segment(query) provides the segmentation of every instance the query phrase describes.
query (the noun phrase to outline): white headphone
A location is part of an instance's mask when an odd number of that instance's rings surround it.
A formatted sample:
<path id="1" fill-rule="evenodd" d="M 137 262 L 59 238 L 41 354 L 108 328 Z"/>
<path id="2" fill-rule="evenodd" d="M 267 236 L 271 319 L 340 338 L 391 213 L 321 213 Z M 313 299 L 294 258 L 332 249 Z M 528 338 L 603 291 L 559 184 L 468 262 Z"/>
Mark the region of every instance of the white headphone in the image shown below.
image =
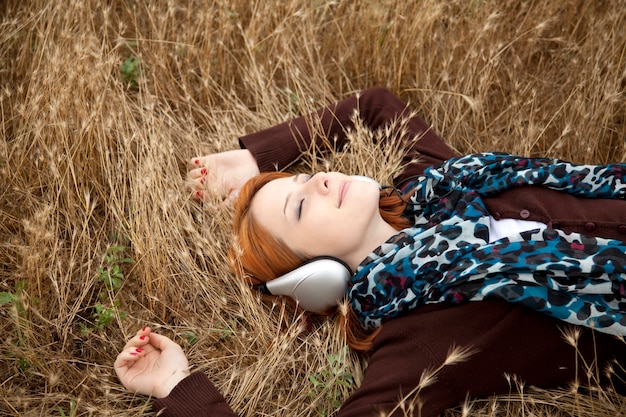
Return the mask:
<path id="1" fill-rule="evenodd" d="M 305 310 L 317 313 L 325 313 L 331 308 L 336 306 L 346 293 L 349 281 L 352 276 L 352 272 L 349 266 L 341 260 L 330 256 L 315 257 L 294 270 L 274 279 L 251 287 L 267 295 L 282 295 L 291 297 Z M 372 182 L 381 187 L 377 181 L 369 177 L 355 175 L 351 177 L 361 181 Z"/>
<path id="2" fill-rule="evenodd" d="M 301 308 L 316 313 L 324 313 L 336 305 L 345 296 L 352 271 L 343 261 L 330 257 L 318 257 L 307 262 L 295 269 L 277 278 L 252 287 L 268 295 L 281 295 L 288 296 L 296 301 Z"/>

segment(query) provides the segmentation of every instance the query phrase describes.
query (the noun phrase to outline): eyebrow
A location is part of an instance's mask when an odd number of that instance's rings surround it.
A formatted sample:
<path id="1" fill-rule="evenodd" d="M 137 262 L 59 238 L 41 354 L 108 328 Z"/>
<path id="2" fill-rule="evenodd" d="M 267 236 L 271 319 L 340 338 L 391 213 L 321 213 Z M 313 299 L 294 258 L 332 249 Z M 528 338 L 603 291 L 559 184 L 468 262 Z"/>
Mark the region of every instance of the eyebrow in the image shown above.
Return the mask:
<path id="1" fill-rule="evenodd" d="M 286 210 L 287 206 L 291 193 L 288 193 L 287 197 L 286 195 L 285 203 L 283 208 L 283 212 L 285 219 L 286 217 Z"/>

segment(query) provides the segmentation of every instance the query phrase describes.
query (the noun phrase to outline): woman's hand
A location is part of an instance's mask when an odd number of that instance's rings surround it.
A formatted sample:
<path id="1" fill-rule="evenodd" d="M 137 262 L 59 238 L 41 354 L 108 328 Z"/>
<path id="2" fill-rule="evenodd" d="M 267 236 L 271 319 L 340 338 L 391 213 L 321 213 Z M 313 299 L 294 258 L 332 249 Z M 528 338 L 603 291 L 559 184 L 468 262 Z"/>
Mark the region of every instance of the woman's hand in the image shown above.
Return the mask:
<path id="1" fill-rule="evenodd" d="M 187 359 L 181 347 L 170 339 L 164 336 L 152 333 L 150 327 L 144 327 L 127 343 L 122 352 L 118 355 L 114 365 L 115 370 L 120 381 L 127 389 L 133 392 L 160 398 L 166 397 L 177 384 L 189 374 Z"/>
<path id="2" fill-rule="evenodd" d="M 235 200 L 242 186 L 251 178 L 259 174 L 259 169 L 255 159 L 248 149 L 241 149 L 206 155 L 207 156 L 194 158 L 189 162 L 192 168 L 188 173 L 187 178 L 189 187 L 194 194 L 194 197 L 201 201 L 206 201 L 211 195 L 222 199 Z"/>

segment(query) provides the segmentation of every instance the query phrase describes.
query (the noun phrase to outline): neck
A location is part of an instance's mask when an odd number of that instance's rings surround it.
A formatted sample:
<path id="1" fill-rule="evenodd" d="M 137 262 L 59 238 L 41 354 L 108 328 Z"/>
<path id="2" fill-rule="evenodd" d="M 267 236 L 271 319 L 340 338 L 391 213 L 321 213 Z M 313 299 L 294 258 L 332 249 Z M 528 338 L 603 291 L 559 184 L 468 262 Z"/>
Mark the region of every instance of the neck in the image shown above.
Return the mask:
<path id="1" fill-rule="evenodd" d="M 361 245 L 351 253 L 344 260 L 352 270 L 354 272 L 355 272 L 360 263 L 372 252 L 399 231 L 381 219 L 363 241 Z"/>

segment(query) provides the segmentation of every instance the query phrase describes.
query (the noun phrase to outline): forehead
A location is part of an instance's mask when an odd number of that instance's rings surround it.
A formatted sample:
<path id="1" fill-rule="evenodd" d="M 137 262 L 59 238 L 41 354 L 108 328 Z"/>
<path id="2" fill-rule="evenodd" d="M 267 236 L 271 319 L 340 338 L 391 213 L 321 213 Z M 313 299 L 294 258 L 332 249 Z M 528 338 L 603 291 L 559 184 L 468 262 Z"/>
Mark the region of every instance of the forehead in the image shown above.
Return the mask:
<path id="1" fill-rule="evenodd" d="M 293 184 L 293 176 L 288 177 L 275 179 L 269 182 L 259 189 L 251 201 L 250 206 L 250 210 L 254 218 L 264 217 L 263 214 L 271 214 L 276 215 L 280 214 L 280 211 L 274 211 L 279 208 L 281 211 L 287 195 Z M 271 211 L 268 213 L 268 209 Z"/>

